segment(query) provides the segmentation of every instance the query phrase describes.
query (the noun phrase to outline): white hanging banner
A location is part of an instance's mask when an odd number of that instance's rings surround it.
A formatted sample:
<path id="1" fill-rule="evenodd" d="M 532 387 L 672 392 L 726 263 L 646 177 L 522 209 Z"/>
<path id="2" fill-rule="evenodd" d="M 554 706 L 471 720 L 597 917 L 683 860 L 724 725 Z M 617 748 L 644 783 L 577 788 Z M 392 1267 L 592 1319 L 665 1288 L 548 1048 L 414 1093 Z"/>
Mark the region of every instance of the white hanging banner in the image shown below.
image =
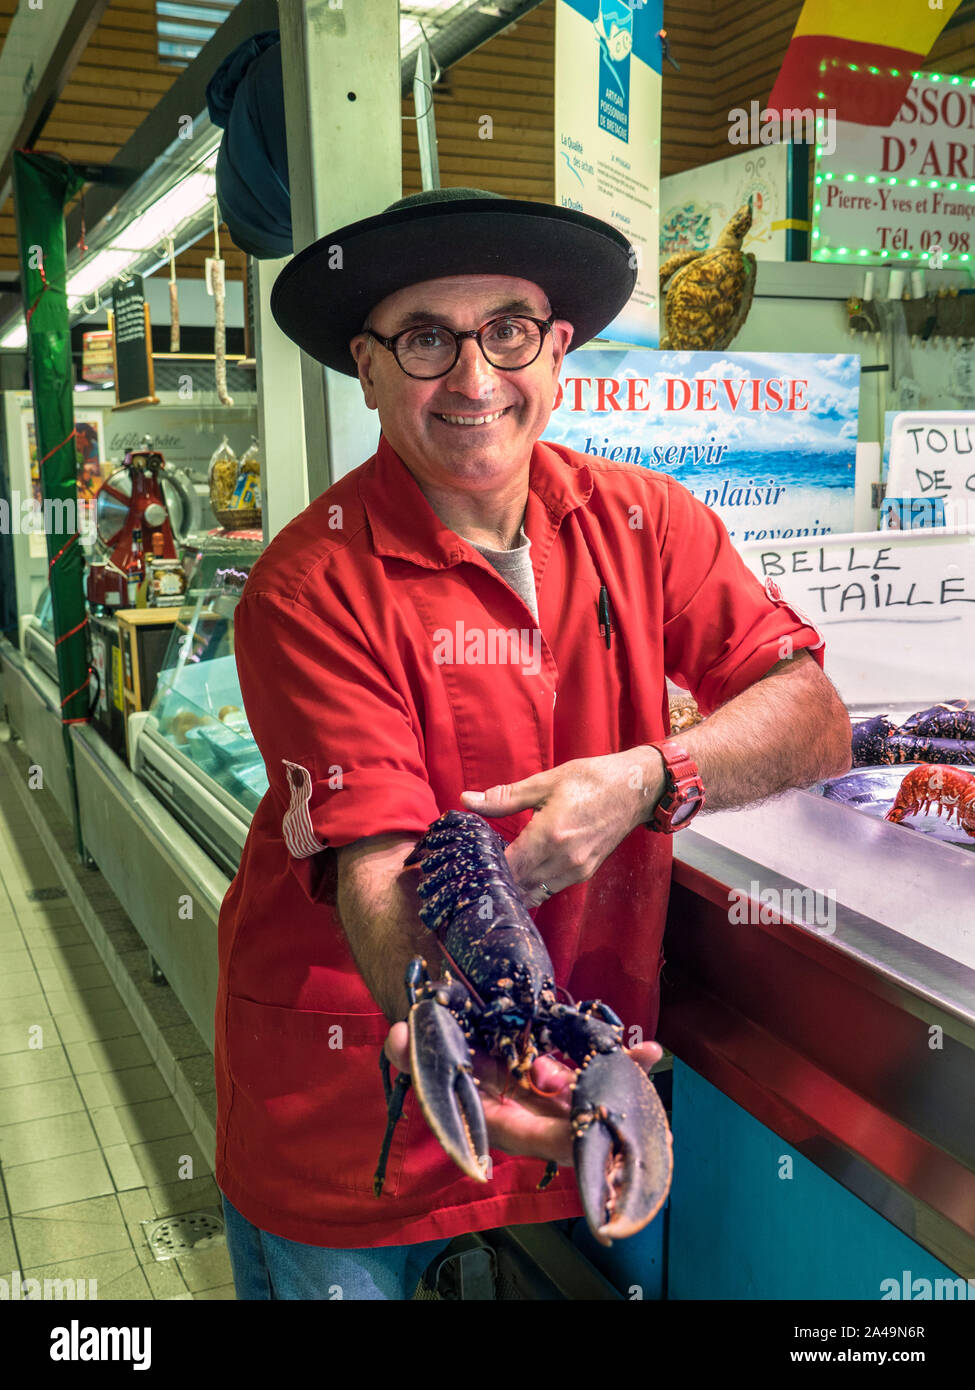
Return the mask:
<path id="1" fill-rule="evenodd" d="M 555 202 L 602 219 L 617 227 L 634 247 L 639 279 L 627 307 L 600 335 L 607 340 L 652 347 L 659 342 L 658 232 L 661 105 L 662 0 L 630 5 L 626 0 L 557 0 L 555 51 Z"/>

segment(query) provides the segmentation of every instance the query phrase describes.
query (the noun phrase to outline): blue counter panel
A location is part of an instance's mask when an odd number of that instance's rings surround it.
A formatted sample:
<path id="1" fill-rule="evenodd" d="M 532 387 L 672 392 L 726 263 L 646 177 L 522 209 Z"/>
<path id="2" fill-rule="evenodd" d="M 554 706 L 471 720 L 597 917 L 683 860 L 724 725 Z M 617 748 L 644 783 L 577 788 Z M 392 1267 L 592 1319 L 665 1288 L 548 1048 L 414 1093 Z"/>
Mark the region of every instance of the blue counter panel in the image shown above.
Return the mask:
<path id="1" fill-rule="evenodd" d="M 591 1234 L 585 1221 L 581 1219 L 574 1223 L 570 1239 L 627 1301 L 659 1301 L 664 1297 L 665 1281 L 665 1240 L 668 1209 L 666 1205 L 652 1223 L 636 1235 L 615 1242 L 609 1247 L 602 1246 Z"/>
<path id="2" fill-rule="evenodd" d="M 778 1299 L 877 1300 L 925 1291 L 913 1280 L 956 1280 L 953 1272 L 687 1066 L 675 1059 L 673 1099 L 675 1174 L 670 1203 L 668 1294 L 670 1299 Z"/>

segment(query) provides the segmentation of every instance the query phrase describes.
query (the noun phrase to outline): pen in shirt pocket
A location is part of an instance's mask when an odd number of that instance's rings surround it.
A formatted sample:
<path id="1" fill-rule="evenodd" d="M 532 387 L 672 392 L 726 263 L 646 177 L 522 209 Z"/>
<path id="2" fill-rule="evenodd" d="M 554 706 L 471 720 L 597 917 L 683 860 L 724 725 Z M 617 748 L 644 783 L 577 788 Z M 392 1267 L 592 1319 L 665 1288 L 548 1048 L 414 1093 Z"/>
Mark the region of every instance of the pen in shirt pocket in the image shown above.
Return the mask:
<path id="1" fill-rule="evenodd" d="M 613 630 L 611 619 L 608 591 L 605 584 L 601 584 L 598 602 L 598 619 L 600 631 L 604 638 L 607 650 L 611 648 L 611 635 Z"/>

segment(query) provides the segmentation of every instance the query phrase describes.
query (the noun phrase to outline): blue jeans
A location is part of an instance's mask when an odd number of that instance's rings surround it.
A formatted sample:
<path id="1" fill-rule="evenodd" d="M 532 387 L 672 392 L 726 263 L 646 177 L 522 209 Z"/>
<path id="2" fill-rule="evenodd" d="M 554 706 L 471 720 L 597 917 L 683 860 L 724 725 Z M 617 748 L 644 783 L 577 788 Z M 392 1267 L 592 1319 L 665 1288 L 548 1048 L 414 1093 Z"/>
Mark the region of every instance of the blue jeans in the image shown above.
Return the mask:
<path id="1" fill-rule="evenodd" d="M 450 1244 L 450 1240 L 436 1240 L 410 1245 L 347 1249 L 333 1249 L 299 1243 L 262 1231 L 247 1220 L 221 1193 L 226 1229 L 226 1236 L 238 1300 L 411 1300 L 421 1276 L 432 1260 Z"/>

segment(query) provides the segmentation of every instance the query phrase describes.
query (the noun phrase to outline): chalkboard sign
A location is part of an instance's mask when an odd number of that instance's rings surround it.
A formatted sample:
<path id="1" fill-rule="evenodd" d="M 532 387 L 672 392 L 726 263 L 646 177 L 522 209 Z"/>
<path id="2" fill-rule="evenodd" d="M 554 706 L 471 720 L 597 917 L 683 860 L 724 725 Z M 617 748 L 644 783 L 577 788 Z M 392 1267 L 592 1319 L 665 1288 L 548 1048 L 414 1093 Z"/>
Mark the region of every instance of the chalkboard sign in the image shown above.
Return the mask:
<path id="1" fill-rule="evenodd" d="M 142 276 L 135 275 L 128 279 L 116 281 L 113 287 L 110 323 L 113 336 L 113 352 L 115 371 L 116 408 L 159 403 L 154 394 L 154 379 L 148 306 L 144 300 Z"/>

